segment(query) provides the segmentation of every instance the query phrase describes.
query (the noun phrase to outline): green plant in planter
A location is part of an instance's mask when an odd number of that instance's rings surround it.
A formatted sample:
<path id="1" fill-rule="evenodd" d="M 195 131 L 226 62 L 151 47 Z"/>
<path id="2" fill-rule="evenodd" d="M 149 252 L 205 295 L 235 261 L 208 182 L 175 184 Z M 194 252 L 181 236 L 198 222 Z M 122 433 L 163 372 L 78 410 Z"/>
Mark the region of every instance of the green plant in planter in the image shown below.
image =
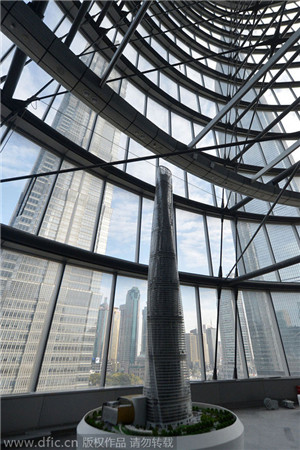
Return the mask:
<path id="1" fill-rule="evenodd" d="M 170 425 L 166 428 L 157 428 L 159 427 L 152 428 L 152 436 L 182 436 L 205 433 L 214 430 L 218 430 L 232 425 L 236 419 L 234 415 L 229 411 L 220 410 L 212 408 L 200 408 L 196 406 L 192 409 L 200 413 L 198 422 L 196 423 L 184 425 L 180 425 L 174 428 Z M 111 431 L 102 420 L 102 410 L 98 410 L 86 417 L 86 422 L 90 425 L 105 431 Z M 121 426 L 122 432 L 128 435 L 137 435 L 134 431 L 129 429 L 125 426 Z M 143 435 L 142 427 L 139 427 L 139 435 Z M 119 431 L 117 427 L 115 431 Z M 146 432 L 145 435 L 149 435 Z"/>

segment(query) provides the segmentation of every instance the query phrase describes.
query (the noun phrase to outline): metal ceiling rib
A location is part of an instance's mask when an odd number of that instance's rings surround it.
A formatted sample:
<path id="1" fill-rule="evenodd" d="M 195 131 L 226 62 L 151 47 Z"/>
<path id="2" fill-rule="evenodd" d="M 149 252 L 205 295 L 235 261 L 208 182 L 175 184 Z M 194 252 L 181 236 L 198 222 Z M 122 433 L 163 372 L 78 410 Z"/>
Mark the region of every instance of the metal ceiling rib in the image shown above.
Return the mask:
<path id="1" fill-rule="evenodd" d="M 142 195 L 150 199 L 154 199 L 155 187 L 126 173 L 113 166 L 106 166 L 102 167 L 98 165 L 105 162 L 95 155 L 87 151 L 61 134 L 43 121 L 27 110 L 20 110 L 18 117 L 15 123 L 15 130 L 28 139 L 45 149 L 53 152 L 62 158 L 77 166 L 82 166 L 93 165 L 98 166 L 89 170 L 93 175 L 126 189 L 138 195 Z M 219 217 L 221 216 L 228 219 L 236 218 L 240 220 L 253 221 L 261 221 L 264 216 L 260 214 L 249 212 L 230 210 L 206 204 L 179 196 L 174 195 L 174 203 L 176 207 L 185 209 L 194 212 L 202 212 L 212 216 Z M 4 120 L 13 113 L 16 109 L 17 100 L 8 99 L 2 94 L 2 104 L 1 115 Z M 300 225 L 300 216 L 283 216 L 275 215 L 268 218 L 268 222 Z M 241 165 L 240 169 L 249 173 L 254 173 L 255 166 Z M 279 175 L 283 169 L 270 169 L 270 173 L 274 176 Z M 212 162 L 216 164 L 220 163 L 219 159 L 212 156 L 210 156 Z"/>
<path id="2" fill-rule="evenodd" d="M 76 265 L 82 267 L 116 273 L 129 276 L 133 274 L 137 277 L 147 278 L 148 266 L 100 254 L 90 252 L 86 250 L 69 245 L 22 231 L 6 225 L 2 225 L 1 245 L 3 249 L 11 250 L 55 261 Z M 182 283 L 193 284 L 210 287 L 222 286 L 224 288 L 232 286 L 242 289 L 249 289 L 262 290 L 271 289 L 274 291 L 285 291 L 300 292 L 300 284 L 293 282 L 285 282 L 247 281 L 245 276 L 239 277 L 234 285 L 234 280 L 230 278 L 222 278 L 205 275 L 191 274 L 183 272 L 179 272 L 179 278 Z M 262 273 L 267 273 L 272 271 L 274 266 L 270 266 L 261 270 Z M 279 263 L 281 268 L 290 263 L 290 259 Z M 292 261 L 298 260 L 296 256 Z M 256 276 L 255 272 L 252 276 Z"/>
<path id="3" fill-rule="evenodd" d="M 161 130 L 137 111 L 107 86 L 100 88 L 100 78 L 96 75 L 66 47 L 30 9 L 25 3 L 7 1 L 1 3 L 2 15 L 2 31 L 22 50 L 47 72 L 82 101 L 104 118 L 137 141 L 157 154 L 163 155 L 173 151 L 186 150 L 187 146 L 179 142 Z M 189 155 L 180 155 L 168 157 L 169 161 L 193 174 L 213 183 L 252 197 L 273 202 L 281 190 L 277 187 L 262 184 L 237 174 L 225 167 L 215 165 L 210 159 L 201 154 L 197 154 L 197 161 Z M 300 206 L 300 194 L 292 191 L 285 191 L 281 197 L 280 203 L 293 206 Z"/>

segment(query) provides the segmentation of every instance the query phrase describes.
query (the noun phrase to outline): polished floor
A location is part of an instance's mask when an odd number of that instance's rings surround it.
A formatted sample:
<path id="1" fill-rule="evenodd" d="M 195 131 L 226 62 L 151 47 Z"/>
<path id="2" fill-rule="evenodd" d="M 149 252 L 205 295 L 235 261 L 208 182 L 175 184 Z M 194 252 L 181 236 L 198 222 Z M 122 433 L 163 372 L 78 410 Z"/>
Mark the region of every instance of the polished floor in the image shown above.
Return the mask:
<path id="1" fill-rule="evenodd" d="M 238 416 L 244 425 L 245 431 L 244 440 L 245 446 L 245 450 L 279 450 L 300 449 L 300 407 L 298 406 L 294 409 L 280 408 L 276 410 L 266 410 L 266 407 L 245 409 L 233 410 Z"/>
<path id="2" fill-rule="evenodd" d="M 239 409 L 233 410 L 238 416 L 244 425 L 245 431 L 245 443 L 244 450 L 279 450 L 300 449 L 300 407 L 298 406 L 294 409 L 289 409 L 281 407 L 277 410 L 267 410 L 264 406 L 259 408 Z M 14 442 L 10 441 L 10 445 L 5 445 L 4 448 L 18 449 L 33 448 L 58 448 L 62 450 L 66 450 L 71 448 L 76 449 L 76 435 L 75 430 L 69 430 L 69 432 L 62 432 L 47 436 L 41 436 L 33 441 L 29 445 L 23 441 Z M 176 449 L 180 450 L 186 449 Z"/>

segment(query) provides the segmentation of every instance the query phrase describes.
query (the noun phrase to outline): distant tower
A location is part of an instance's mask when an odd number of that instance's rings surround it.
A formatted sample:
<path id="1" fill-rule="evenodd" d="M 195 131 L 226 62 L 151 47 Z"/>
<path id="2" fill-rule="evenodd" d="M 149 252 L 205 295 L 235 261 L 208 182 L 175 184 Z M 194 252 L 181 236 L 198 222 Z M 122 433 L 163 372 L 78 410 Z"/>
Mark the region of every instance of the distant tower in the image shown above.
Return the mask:
<path id="1" fill-rule="evenodd" d="M 160 167 L 158 171 L 152 228 L 151 246 L 148 277 L 147 330 L 147 369 L 144 390 L 144 394 L 147 398 L 147 424 L 162 426 L 172 424 L 187 423 L 192 415 L 191 395 L 188 374 L 185 340 L 184 318 L 181 299 L 175 247 L 174 219 L 171 174 L 167 168 Z"/>
<path id="2" fill-rule="evenodd" d="M 139 312 L 140 292 L 137 287 L 133 287 L 127 292 L 125 305 L 120 305 L 121 316 L 120 325 L 118 359 L 123 369 L 128 373 L 129 366 L 135 364 L 137 355 L 138 335 Z"/>
<path id="3" fill-rule="evenodd" d="M 109 308 L 107 303 L 107 299 L 106 298 L 104 303 L 100 305 L 98 313 L 98 316 L 96 330 L 96 334 L 93 353 L 93 357 L 92 361 L 97 364 L 100 364 L 102 357 L 103 348 L 106 330 L 107 319 L 108 313 Z"/>
<path id="4" fill-rule="evenodd" d="M 112 325 L 111 329 L 110 344 L 110 348 L 108 358 L 110 370 L 113 372 L 117 372 L 117 364 L 118 344 L 119 340 L 120 322 L 120 312 L 119 308 L 115 307 L 113 311 Z"/>

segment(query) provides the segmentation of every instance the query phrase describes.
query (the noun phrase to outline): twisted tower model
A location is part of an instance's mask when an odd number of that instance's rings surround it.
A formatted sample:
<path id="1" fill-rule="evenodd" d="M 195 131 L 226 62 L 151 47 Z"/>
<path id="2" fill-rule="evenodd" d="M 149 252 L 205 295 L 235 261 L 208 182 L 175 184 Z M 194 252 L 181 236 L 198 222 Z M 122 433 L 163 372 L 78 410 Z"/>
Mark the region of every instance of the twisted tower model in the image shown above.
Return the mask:
<path id="1" fill-rule="evenodd" d="M 158 172 L 153 217 L 148 280 L 147 329 L 147 352 L 148 356 L 146 378 L 144 389 L 144 394 L 147 398 L 147 425 L 164 426 L 170 424 L 175 425 L 188 422 L 192 414 L 191 398 L 186 356 L 184 321 L 180 291 L 175 246 L 174 218 L 171 173 L 166 167 L 159 167 Z"/>

